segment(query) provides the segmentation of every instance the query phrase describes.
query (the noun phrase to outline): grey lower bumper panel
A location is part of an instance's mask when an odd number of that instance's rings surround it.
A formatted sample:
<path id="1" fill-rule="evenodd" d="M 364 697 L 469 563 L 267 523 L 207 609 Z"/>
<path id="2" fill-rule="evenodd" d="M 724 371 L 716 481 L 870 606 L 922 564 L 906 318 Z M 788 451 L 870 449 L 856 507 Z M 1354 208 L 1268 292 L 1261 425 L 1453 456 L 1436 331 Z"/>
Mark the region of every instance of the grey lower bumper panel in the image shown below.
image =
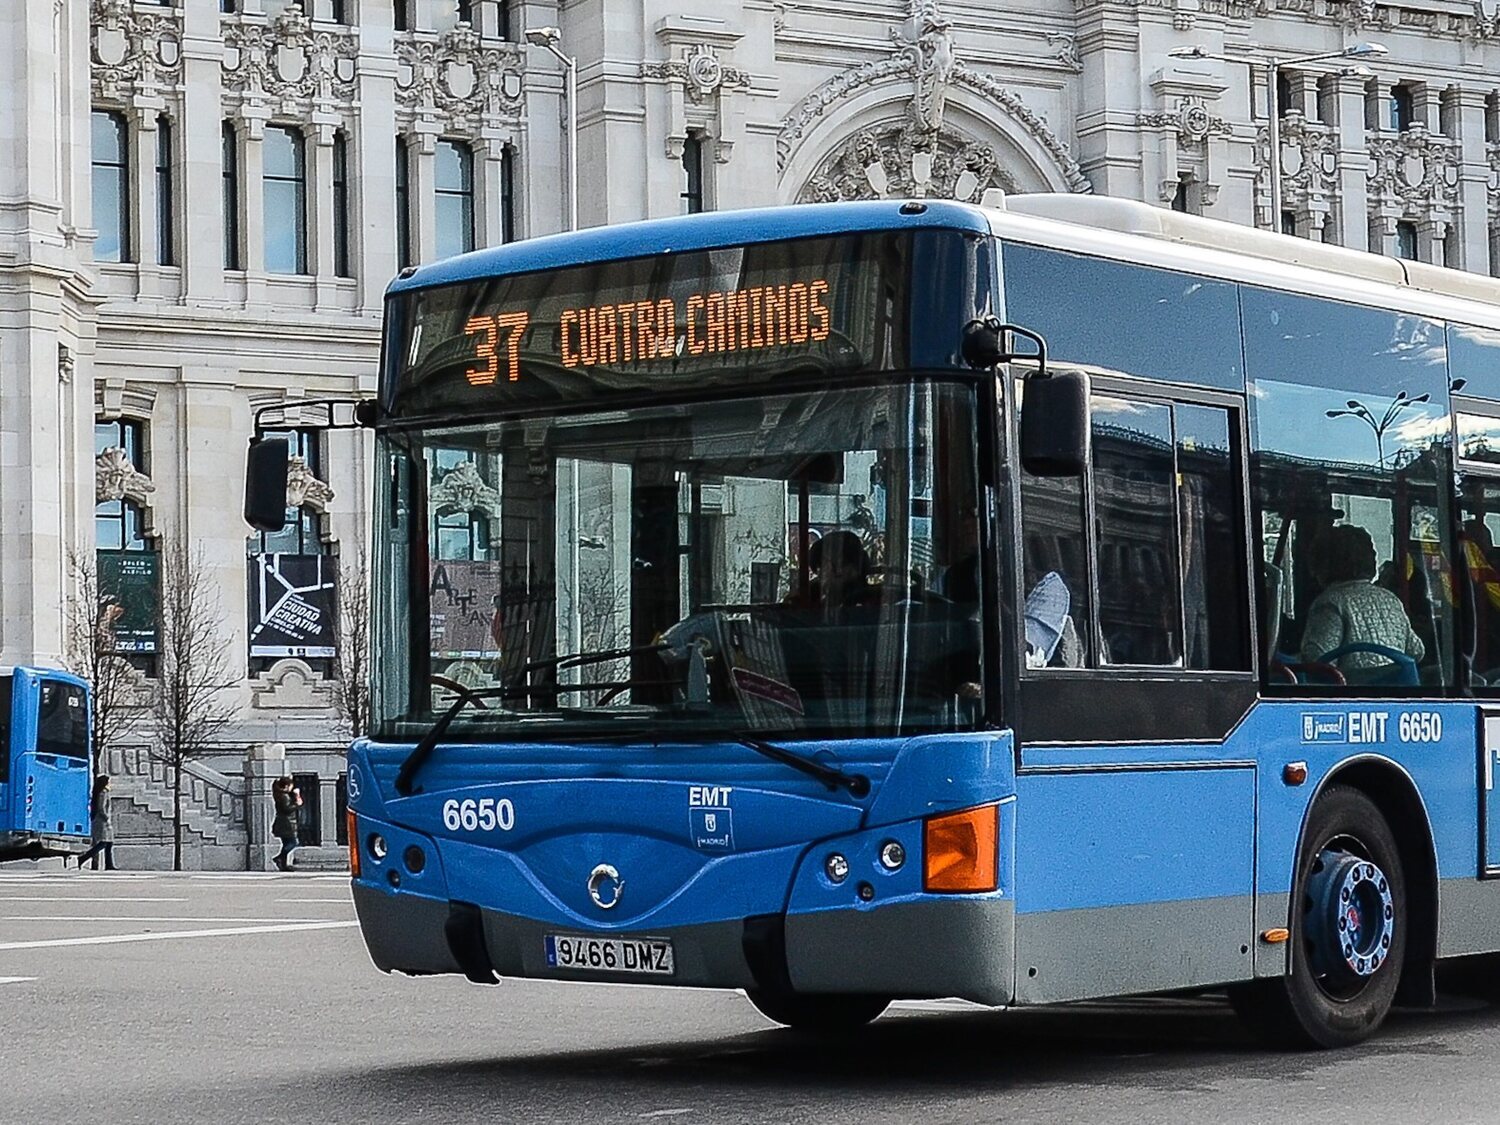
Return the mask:
<path id="1" fill-rule="evenodd" d="M 872 910 L 839 910 L 786 916 L 787 963 L 792 987 L 798 992 L 872 993 L 912 999 L 957 997 L 995 1006 L 1010 1003 L 1013 991 L 1013 904 L 998 898 L 968 898 L 895 904 Z"/>
<path id="2" fill-rule="evenodd" d="M 669 979 L 625 978 L 618 974 L 560 970 L 546 963 L 545 936 L 550 933 L 602 935 L 483 909 L 477 912 L 490 969 L 502 976 L 593 981 L 645 980 L 650 983 L 723 988 L 790 988 L 804 992 L 869 993 L 904 998 L 960 997 L 991 1004 L 1008 1003 L 1012 992 L 1013 911 L 1010 903 L 992 899 L 957 899 L 949 901 L 897 904 L 876 909 L 755 918 L 631 932 L 625 937 L 670 939 L 677 969 Z M 453 904 L 409 895 L 395 895 L 355 885 L 354 900 L 371 959 L 381 970 L 414 973 L 466 973 L 479 980 L 469 955 L 463 965 L 451 942 Z"/>

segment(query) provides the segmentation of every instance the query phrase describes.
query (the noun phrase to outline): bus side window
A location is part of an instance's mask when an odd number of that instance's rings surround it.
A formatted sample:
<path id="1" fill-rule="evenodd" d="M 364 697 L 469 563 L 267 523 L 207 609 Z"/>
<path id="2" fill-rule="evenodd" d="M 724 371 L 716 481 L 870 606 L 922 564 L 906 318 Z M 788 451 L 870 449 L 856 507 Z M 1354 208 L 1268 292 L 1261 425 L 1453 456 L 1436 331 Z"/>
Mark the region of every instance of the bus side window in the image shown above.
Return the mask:
<path id="1" fill-rule="evenodd" d="M 1352 685 L 1411 692 L 1456 683 L 1453 591 L 1453 529 L 1444 495 L 1451 457 L 1443 325 L 1419 317 L 1247 287 L 1241 290 L 1252 427 L 1254 489 L 1263 537 L 1258 575 L 1262 622 L 1280 613 L 1276 649 L 1265 666 L 1267 688 L 1297 692 L 1335 692 Z"/>
<path id="2" fill-rule="evenodd" d="M 1037 477 L 1023 473 L 1021 482 L 1023 534 L 1023 572 L 1026 603 L 1027 666 L 1032 667 L 1080 667 L 1089 663 L 1089 640 L 1092 636 L 1087 551 L 1084 529 L 1083 481 L 1076 477 Z"/>
<path id="3" fill-rule="evenodd" d="M 0 675 L 0 784 L 8 784 L 11 765 L 12 747 L 11 743 L 13 687 L 13 675 Z"/>

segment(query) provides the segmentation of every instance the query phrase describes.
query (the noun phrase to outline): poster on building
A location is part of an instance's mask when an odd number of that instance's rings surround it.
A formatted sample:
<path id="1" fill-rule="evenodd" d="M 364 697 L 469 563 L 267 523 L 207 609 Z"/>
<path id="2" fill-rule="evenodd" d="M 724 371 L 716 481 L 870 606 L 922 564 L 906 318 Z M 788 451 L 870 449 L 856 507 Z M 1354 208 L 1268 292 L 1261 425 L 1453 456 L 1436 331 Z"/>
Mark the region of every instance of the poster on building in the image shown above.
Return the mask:
<path id="1" fill-rule="evenodd" d="M 99 550 L 97 554 L 98 586 L 104 626 L 112 631 L 116 652 L 135 654 L 154 654 L 158 652 L 159 556 L 153 551 Z"/>
<path id="2" fill-rule="evenodd" d="M 265 554 L 250 558 L 249 635 L 250 657 L 333 657 L 336 653 L 335 633 L 336 595 L 336 557 L 326 555 Z"/>
<path id="3" fill-rule="evenodd" d="M 430 608 L 431 652 L 435 658 L 455 660 L 494 657 L 500 652 L 496 617 L 502 591 L 502 569 L 499 561 L 442 560 L 433 562 L 429 594 Z"/>

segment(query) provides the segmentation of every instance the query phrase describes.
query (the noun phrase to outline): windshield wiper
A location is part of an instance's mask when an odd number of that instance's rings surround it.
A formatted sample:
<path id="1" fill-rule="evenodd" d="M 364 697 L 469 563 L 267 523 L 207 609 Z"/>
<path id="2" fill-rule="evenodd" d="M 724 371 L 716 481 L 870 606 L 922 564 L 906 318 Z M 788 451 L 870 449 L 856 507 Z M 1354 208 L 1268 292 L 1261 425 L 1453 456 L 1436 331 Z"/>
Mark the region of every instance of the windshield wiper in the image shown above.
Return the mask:
<path id="1" fill-rule="evenodd" d="M 870 779 L 862 774 L 848 774 L 837 768 L 812 759 L 802 757 L 775 745 L 742 733 L 730 736 L 738 743 L 764 756 L 820 780 L 831 792 L 844 787 L 854 798 L 864 798 L 870 791 Z"/>
<path id="2" fill-rule="evenodd" d="M 513 698 L 569 692 L 614 686 L 627 687 L 635 684 L 628 682 L 620 685 L 598 684 L 570 685 L 563 684 L 535 685 L 517 685 L 484 689 L 462 689 L 457 699 L 418 742 L 403 761 L 394 784 L 398 795 L 409 796 L 415 792 L 413 780 L 458 714 L 474 700 L 486 698 Z M 526 663 L 521 670 L 523 674 L 546 668 L 566 670 L 646 652 L 662 651 L 667 645 L 656 644 L 608 651 L 578 653 Z"/>
<path id="3" fill-rule="evenodd" d="M 456 700 L 419 741 L 403 761 L 394 783 L 397 793 L 402 796 L 410 796 L 415 792 L 412 783 L 417 772 L 431 754 L 454 719 L 471 701 L 486 697 L 501 697 L 515 692 L 514 688 L 501 687 L 482 690 L 463 690 Z"/>

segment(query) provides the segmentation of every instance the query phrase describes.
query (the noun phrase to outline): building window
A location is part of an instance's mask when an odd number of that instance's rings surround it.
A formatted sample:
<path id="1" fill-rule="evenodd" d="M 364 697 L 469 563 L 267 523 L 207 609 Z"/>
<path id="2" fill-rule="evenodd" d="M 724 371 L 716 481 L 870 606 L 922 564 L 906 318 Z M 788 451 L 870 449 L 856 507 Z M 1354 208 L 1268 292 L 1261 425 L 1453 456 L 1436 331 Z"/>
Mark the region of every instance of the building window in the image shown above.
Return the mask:
<path id="1" fill-rule="evenodd" d="M 1295 212 L 1286 210 L 1282 210 L 1280 217 L 1280 227 L 1281 233 L 1293 236 L 1297 236 L 1297 221 Z"/>
<path id="2" fill-rule="evenodd" d="M 396 231 L 398 268 L 404 269 L 412 263 L 410 199 L 409 178 L 409 148 L 404 138 L 398 135 L 396 139 L 395 194 L 396 219 L 397 227 Z"/>
<path id="3" fill-rule="evenodd" d="M 704 211 L 703 170 L 703 137 L 701 133 L 692 133 L 687 136 L 683 146 L 682 162 L 684 171 L 684 187 L 681 193 L 684 213 L 698 213 Z"/>
<path id="4" fill-rule="evenodd" d="M 303 274 L 307 273 L 306 232 L 305 161 L 304 142 L 300 132 L 290 127 L 268 126 L 264 134 L 264 196 L 265 262 L 268 273 Z"/>
<path id="5" fill-rule="evenodd" d="M 97 503 L 96 508 L 96 536 L 98 550 L 146 551 L 151 547 L 144 535 L 144 510 L 133 501 L 123 498 Z M 95 424 L 95 455 L 117 448 L 124 451 L 126 461 L 138 472 L 145 474 L 144 425 L 139 421 L 118 419 Z"/>
<path id="6" fill-rule="evenodd" d="M 410 0 L 394 0 L 393 11 L 394 31 L 407 31 L 409 24 L 409 6 Z"/>
<path id="7" fill-rule="evenodd" d="M 220 0 L 220 9 L 221 13 L 232 14 L 237 11 L 237 0 Z"/>
<path id="8" fill-rule="evenodd" d="M 1415 121 L 1414 94 L 1411 86 L 1404 84 L 1396 84 L 1391 89 L 1389 100 L 1389 109 L 1388 128 L 1395 131 L 1408 131 Z"/>
<path id="9" fill-rule="evenodd" d="M 1407 221 L 1399 221 L 1396 225 L 1396 257 L 1408 260 L 1417 260 L 1418 256 L 1417 247 L 1417 230 L 1414 223 Z"/>
<path id="10" fill-rule="evenodd" d="M 507 40 L 512 39 L 512 21 L 510 7 L 510 0 L 497 0 L 495 7 L 497 15 L 497 22 L 496 35 L 500 38 Z"/>
<path id="11" fill-rule="evenodd" d="M 225 269 L 238 270 L 243 268 L 241 255 L 238 152 L 236 129 L 231 121 L 224 121 L 221 127 L 222 149 L 223 260 Z"/>
<path id="12" fill-rule="evenodd" d="M 286 524 L 282 531 L 273 533 L 258 533 L 252 552 L 260 554 L 314 555 L 326 553 L 326 546 L 322 537 L 322 517 L 310 508 L 289 508 L 286 512 Z M 265 436 L 267 440 L 281 439 L 287 443 L 290 455 L 303 460 L 314 478 L 324 480 L 318 431 L 307 429 L 276 430 L 266 431 Z"/>
<path id="13" fill-rule="evenodd" d="M 1486 143 L 1495 143 L 1500 142 L 1500 92 L 1492 92 L 1485 98 L 1484 125 L 1484 135 Z"/>
<path id="14" fill-rule="evenodd" d="M 331 7 L 331 17 L 334 22 L 341 24 L 348 24 L 348 17 L 346 0 L 332 0 Z"/>
<path id="15" fill-rule="evenodd" d="M 1188 198 L 1188 180 L 1179 179 L 1171 204 L 1171 210 L 1181 213 L 1189 213 Z"/>
<path id="16" fill-rule="evenodd" d="M 1293 77 L 1285 71 L 1277 70 L 1276 74 L 1274 95 L 1276 100 L 1275 108 L 1278 116 L 1285 117 L 1295 108 L 1293 98 Z"/>
<path id="17" fill-rule="evenodd" d="M 457 18 L 460 22 L 472 25 L 474 13 L 473 10 L 473 0 L 457 0 L 456 6 Z"/>
<path id="18" fill-rule="evenodd" d="M 504 243 L 514 242 L 516 237 L 515 207 L 514 149 L 510 146 L 504 146 L 501 158 L 501 233 Z"/>
<path id="19" fill-rule="evenodd" d="M 172 133 L 170 119 L 163 115 L 158 119 L 156 155 L 157 232 L 157 263 L 161 265 L 175 265 L 172 159 Z"/>
<path id="20" fill-rule="evenodd" d="M 440 140 L 436 146 L 435 179 L 435 255 L 441 259 L 472 250 L 474 246 L 473 150 L 463 142 Z"/>
<path id="21" fill-rule="evenodd" d="M 124 114 L 112 111 L 95 111 L 92 115 L 92 189 L 93 223 L 98 232 L 94 248 L 94 260 L 106 262 L 130 262 L 130 200 L 128 166 L 128 130 Z"/>
<path id="22" fill-rule="evenodd" d="M 334 272 L 338 277 L 352 277 L 350 257 L 350 229 L 347 136 L 340 132 L 335 134 L 332 153 L 333 252 L 334 256 Z"/>

